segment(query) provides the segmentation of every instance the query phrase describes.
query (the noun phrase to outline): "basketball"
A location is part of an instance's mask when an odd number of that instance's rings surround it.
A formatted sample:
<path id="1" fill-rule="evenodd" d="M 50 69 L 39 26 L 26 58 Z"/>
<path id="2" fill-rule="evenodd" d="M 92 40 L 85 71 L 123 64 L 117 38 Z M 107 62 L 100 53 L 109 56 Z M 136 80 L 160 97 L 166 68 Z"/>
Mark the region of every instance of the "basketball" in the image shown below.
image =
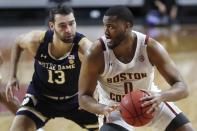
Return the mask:
<path id="1" fill-rule="evenodd" d="M 141 107 L 142 101 L 140 101 L 140 98 L 145 97 L 143 96 L 149 95 L 146 91 L 140 90 L 135 90 L 137 91 L 133 91 L 125 95 L 122 99 L 120 105 L 120 112 L 123 119 L 129 124 L 133 126 L 138 127 L 145 125 L 151 121 L 154 116 L 154 114 L 147 114 L 146 112 L 150 107 L 151 106 L 145 107 Z"/>

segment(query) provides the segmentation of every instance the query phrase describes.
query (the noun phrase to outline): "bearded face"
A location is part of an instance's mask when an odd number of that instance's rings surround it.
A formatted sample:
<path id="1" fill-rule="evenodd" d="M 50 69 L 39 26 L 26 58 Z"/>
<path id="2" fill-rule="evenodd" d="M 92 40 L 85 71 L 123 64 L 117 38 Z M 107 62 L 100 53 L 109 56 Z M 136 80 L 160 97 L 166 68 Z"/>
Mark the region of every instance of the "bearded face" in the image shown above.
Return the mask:
<path id="1" fill-rule="evenodd" d="M 65 43 L 72 43 L 76 33 L 76 23 L 75 18 L 73 14 L 74 13 L 71 13 L 67 15 L 56 14 L 55 16 L 55 20 L 52 24 L 51 28 L 54 32 L 57 38 L 64 42 Z"/>
<path id="2" fill-rule="evenodd" d="M 108 47 L 112 49 L 116 47 L 123 41 L 126 36 L 127 32 L 126 33 L 126 28 L 122 22 L 124 21 L 117 20 L 116 16 L 104 16 L 103 21 L 104 26 L 104 30 L 107 41 Z"/>

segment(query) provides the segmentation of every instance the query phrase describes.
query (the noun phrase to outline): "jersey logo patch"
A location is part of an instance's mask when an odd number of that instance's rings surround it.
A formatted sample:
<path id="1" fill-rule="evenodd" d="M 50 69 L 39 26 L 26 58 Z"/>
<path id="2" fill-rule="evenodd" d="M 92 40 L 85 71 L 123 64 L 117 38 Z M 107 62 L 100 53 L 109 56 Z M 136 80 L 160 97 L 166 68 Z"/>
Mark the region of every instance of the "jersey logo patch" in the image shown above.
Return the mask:
<path id="1" fill-rule="evenodd" d="M 74 60 L 75 58 L 75 56 L 73 55 L 69 55 L 68 58 L 70 60 Z"/>
<path id="2" fill-rule="evenodd" d="M 143 62 L 145 59 L 143 55 L 140 55 L 138 58 L 140 62 Z"/>
<path id="3" fill-rule="evenodd" d="M 47 56 L 43 54 L 42 53 L 40 57 L 46 59 L 47 57 Z"/>
<path id="4" fill-rule="evenodd" d="M 70 58 L 69 63 L 70 64 L 72 64 L 70 65 L 74 64 L 74 60 L 71 60 Z"/>
<path id="5" fill-rule="evenodd" d="M 109 65 L 110 66 L 112 66 L 112 62 L 110 60 Z"/>
<path id="6" fill-rule="evenodd" d="M 73 55 L 69 55 L 68 57 L 69 61 L 69 65 L 70 63 L 71 65 L 75 63 L 74 62 L 75 56 Z"/>

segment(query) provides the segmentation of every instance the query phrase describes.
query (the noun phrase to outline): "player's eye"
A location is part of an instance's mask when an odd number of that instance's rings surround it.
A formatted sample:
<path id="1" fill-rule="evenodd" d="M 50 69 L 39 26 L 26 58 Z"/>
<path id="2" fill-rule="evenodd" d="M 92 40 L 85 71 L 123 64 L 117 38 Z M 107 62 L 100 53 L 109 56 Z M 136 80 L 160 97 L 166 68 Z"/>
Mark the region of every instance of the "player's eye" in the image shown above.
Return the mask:
<path id="1" fill-rule="evenodd" d="M 74 22 L 70 22 L 69 25 L 72 26 L 76 23 L 73 21 Z"/>
<path id="2" fill-rule="evenodd" d="M 66 25 L 62 24 L 60 24 L 59 27 L 62 28 L 66 28 Z"/>
<path id="3" fill-rule="evenodd" d="M 107 27 L 108 29 L 112 29 L 115 28 L 111 25 L 108 25 Z"/>
<path id="4" fill-rule="evenodd" d="M 104 28 L 110 30 L 114 29 L 115 28 L 111 25 L 104 25 Z"/>

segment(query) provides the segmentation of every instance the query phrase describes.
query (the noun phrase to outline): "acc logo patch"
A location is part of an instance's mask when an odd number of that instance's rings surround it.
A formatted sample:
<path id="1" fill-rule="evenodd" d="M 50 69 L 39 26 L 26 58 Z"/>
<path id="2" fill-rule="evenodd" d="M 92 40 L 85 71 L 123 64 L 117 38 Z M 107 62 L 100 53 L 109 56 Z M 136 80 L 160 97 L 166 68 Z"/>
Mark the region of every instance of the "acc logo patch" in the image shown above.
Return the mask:
<path id="1" fill-rule="evenodd" d="M 139 61 L 142 62 L 145 60 L 144 56 L 142 55 L 141 54 L 138 58 Z"/>
<path id="2" fill-rule="evenodd" d="M 69 62 L 69 64 L 74 64 L 74 60 L 70 59 Z"/>

